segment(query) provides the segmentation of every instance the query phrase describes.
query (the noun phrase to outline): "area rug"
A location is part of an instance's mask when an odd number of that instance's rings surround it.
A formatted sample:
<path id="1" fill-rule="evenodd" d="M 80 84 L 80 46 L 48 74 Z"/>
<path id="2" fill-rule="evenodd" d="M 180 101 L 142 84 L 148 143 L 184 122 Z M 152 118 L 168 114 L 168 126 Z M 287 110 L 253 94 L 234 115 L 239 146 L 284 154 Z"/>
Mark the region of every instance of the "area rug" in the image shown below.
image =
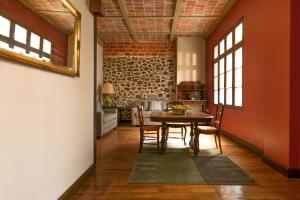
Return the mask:
<path id="1" fill-rule="evenodd" d="M 254 184 L 257 182 L 246 173 L 237 165 L 227 157 L 222 155 L 220 156 L 203 156 L 193 157 L 193 158 L 198 169 L 200 173 L 204 179 L 206 183 L 206 184 L 225 185 L 243 185 Z"/>
<path id="2" fill-rule="evenodd" d="M 194 157 L 189 153 L 187 149 L 168 149 L 164 155 L 157 153 L 155 150 L 147 149 L 137 156 L 134 166 L 128 181 L 129 183 L 138 184 L 204 184 L 227 185 L 241 185 L 256 184 L 255 180 L 248 175 L 243 170 L 227 157 L 222 155 L 218 156 L 200 156 Z"/>
<path id="3" fill-rule="evenodd" d="M 189 153 L 184 149 L 168 149 L 165 155 L 158 153 L 154 150 L 145 149 L 141 154 L 139 154 L 135 162 L 132 172 L 128 181 L 130 183 L 147 183 L 170 184 L 203 184 L 205 183 Z"/>

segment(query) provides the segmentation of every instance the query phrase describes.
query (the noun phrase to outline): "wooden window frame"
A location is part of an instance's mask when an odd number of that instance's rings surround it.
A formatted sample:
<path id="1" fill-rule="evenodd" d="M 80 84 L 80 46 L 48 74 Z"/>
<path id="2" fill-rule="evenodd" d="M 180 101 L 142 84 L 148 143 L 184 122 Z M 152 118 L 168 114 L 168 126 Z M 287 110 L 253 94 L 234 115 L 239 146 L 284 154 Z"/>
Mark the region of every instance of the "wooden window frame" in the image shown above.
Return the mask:
<path id="1" fill-rule="evenodd" d="M 10 18 L 0 13 L 0 16 L 5 18 L 10 21 L 10 32 L 9 37 L 5 37 L 7 36 L 0 35 L 0 41 L 8 44 L 11 49 L 15 46 L 19 47 L 24 49 L 27 55 L 25 56 L 29 56 L 28 53 L 32 52 L 38 54 L 40 59 L 41 59 L 44 57 L 50 59 L 50 61 L 53 61 L 53 42 L 48 39 L 47 38 L 42 36 L 42 34 L 35 32 L 32 31 L 23 25 L 19 23 L 16 22 Z M 26 43 L 24 44 L 20 42 L 15 40 L 14 38 L 15 30 L 15 26 L 17 25 L 25 29 L 26 29 L 27 33 L 26 39 Z M 30 46 L 31 33 L 33 33 L 39 36 L 40 38 L 40 44 L 39 49 L 34 48 Z M 47 41 L 51 42 L 51 50 L 50 54 L 47 53 L 43 51 L 43 41 L 44 39 L 49 40 Z"/>
<path id="2" fill-rule="evenodd" d="M 229 31 L 225 33 L 217 43 L 213 46 L 212 54 L 213 78 L 213 104 L 217 106 L 220 102 L 220 60 L 224 59 L 224 88 L 222 88 L 224 91 L 224 106 L 227 107 L 237 109 L 243 109 L 244 105 L 244 21 L 242 17 Z M 236 106 L 235 103 L 235 88 L 236 90 L 235 83 L 235 54 L 236 50 L 240 49 L 241 47 L 243 51 L 242 58 L 242 87 L 241 85 L 242 91 L 242 106 Z M 230 105 L 226 104 L 227 74 L 227 56 L 229 55 L 232 54 L 232 87 L 231 85 L 232 91 L 232 105 Z M 235 43 L 235 29 L 241 24 L 243 25 L 242 30 L 242 40 L 236 44 Z M 232 34 L 232 46 L 231 48 L 227 50 L 227 37 L 231 32 Z M 220 53 L 220 44 L 223 39 L 224 41 L 224 46 L 225 50 L 223 54 L 221 56 Z M 219 77 L 218 78 L 218 87 L 216 91 L 215 89 L 215 77 Z M 214 50 L 217 45 L 218 47 L 218 55 L 215 59 Z M 218 68 L 218 72 L 217 76 L 215 76 L 215 71 L 214 67 L 217 62 Z M 216 104 L 215 101 L 215 92 L 217 91 L 218 98 L 218 102 Z"/>

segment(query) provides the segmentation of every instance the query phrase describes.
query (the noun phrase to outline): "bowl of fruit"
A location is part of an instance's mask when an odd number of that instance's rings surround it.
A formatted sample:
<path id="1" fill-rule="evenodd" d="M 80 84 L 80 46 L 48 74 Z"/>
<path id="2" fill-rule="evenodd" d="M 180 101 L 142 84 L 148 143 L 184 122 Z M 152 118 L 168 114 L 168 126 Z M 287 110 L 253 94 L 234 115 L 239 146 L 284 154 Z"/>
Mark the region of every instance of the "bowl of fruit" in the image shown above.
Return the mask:
<path id="1" fill-rule="evenodd" d="M 185 114 L 186 110 L 187 110 L 191 109 L 189 105 L 174 105 L 172 108 L 171 106 L 171 110 L 173 114 L 180 115 Z"/>

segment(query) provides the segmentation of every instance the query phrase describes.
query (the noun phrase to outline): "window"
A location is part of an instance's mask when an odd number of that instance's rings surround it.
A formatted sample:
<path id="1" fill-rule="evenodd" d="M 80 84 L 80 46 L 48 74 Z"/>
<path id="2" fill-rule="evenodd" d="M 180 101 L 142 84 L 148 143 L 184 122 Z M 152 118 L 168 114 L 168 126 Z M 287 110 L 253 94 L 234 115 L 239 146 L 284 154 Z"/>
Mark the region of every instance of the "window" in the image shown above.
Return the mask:
<path id="1" fill-rule="evenodd" d="M 1 26 L 0 33 L 0 48 L 3 48 L 7 50 L 40 60 L 44 60 L 45 61 L 50 62 L 52 55 L 52 43 L 48 40 L 24 27 L 5 17 L 0 15 L 0 22 Z"/>
<path id="2" fill-rule="evenodd" d="M 214 104 L 221 103 L 228 106 L 241 107 L 243 106 L 243 22 L 241 22 L 236 26 L 223 38 L 220 41 L 213 49 L 213 68 L 214 72 L 213 74 L 214 90 L 213 94 L 214 96 Z"/>

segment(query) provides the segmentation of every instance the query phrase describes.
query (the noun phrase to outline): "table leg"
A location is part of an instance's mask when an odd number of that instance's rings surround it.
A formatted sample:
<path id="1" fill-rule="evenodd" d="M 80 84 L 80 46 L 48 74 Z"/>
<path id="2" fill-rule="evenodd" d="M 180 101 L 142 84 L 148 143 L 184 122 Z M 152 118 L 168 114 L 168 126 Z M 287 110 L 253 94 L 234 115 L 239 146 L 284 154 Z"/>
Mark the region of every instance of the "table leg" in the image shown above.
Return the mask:
<path id="1" fill-rule="evenodd" d="M 199 132 L 197 128 L 195 128 L 194 131 L 194 145 L 193 147 L 194 155 L 198 155 L 199 151 Z M 198 124 L 196 123 L 195 122 L 194 127 L 197 127 Z"/>
<path id="2" fill-rule="evenodd" d="M 193 123 L 192 121 L 190 128 L 191 126 L 190 130 L 191 128 L 190 135 L 190 139 L 189 144 L 192 149 L 194 145 L 194 128 Z"/>
<path id="3" fill-rule="evenodd" d="M 161 145 L 161 153 L 164 154 L 166 150 L 166 122 L 162 122 L 162 130 Z"/>

